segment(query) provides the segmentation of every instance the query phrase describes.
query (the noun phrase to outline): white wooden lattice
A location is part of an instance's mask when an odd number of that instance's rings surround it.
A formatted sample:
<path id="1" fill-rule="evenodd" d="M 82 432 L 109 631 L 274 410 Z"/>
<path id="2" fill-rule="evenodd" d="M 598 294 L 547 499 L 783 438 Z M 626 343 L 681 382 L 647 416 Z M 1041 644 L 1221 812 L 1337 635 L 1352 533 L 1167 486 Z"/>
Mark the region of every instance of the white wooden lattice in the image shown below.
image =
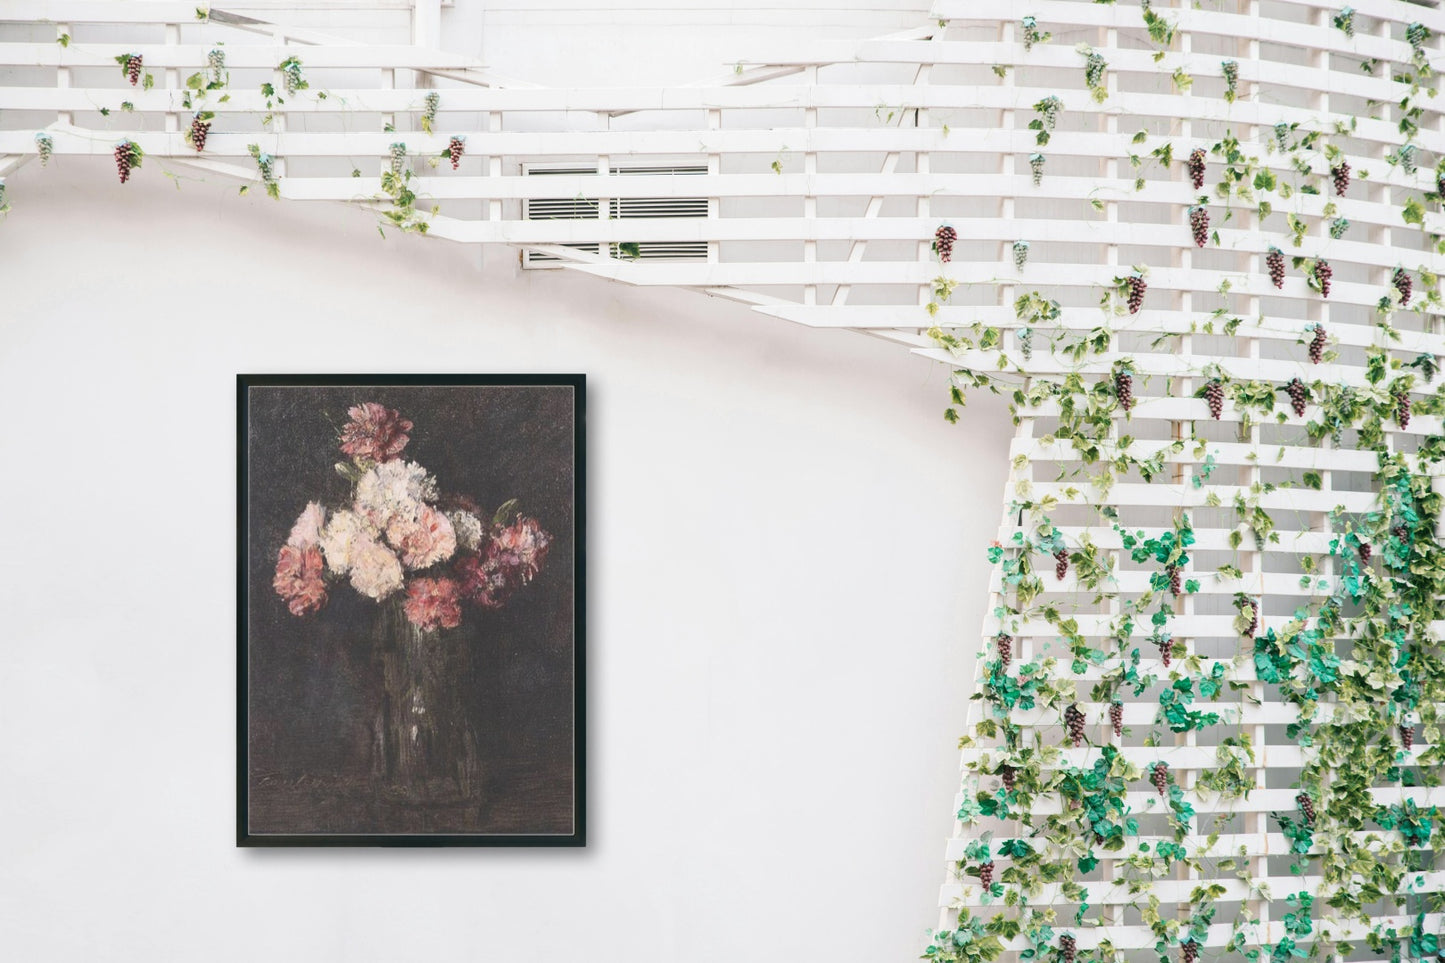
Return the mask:
<path id="1" fill-rule="evenodd" d="M 431 236 L 465 243 L 504 244 L 556 258 L 569 269 L 630 283 L 683 286 L 749 303 L 758 311 L 807 325 L 862 330 L 958 368 L 996 372 L 1002 350 L 1015 381 L 1106 376 L 1128 358 L 1140 401 L 1116 431 L 1144 447 L 1195 437 L 1151 483 L 1124 476 L 1103 496 L 1058 475 L 1078 467 L 1076 452 L 1052 438 L 1059 412 L 1054 402 L 1021 409 L 1006 502 L 1057 496 L 1051 520 L 1070 547 L 1088 539 L 1116 561 L 1122 598 L 1146 591 L 1150 573 L 1124 559 L 1119 538 L 1089 506 L 1107 500 L 1126 529 L 1160 532 L 1188 509 L 1197 535 L 1191 572 L 1201 589 L 1182 598 L 1174 635 L 1207 673 L 1217 659 L 1239 686 L 1216 705 L 1226 724 L 1146 746 L 1159 706 L 1149 695 L 1124 706 L 1125 738 L 1111 736 L 1107 705 L 1086 698 L 1107 665 L 1074 675 L 1094 747 L 1064 750 L 1060 765 L 1088 766 L 1109 743 L 1140 767 L 1164 760 L 1201 814 L 1228 814 L 1222 833 L 1184 841 L 1198 855 L 1244 853 L 1249 875 L 1281 897 L 1319 882 L 1289 875 L 1286 843 L 1269 814 L 1295 809 L 1294 780 L 1308 753 L 1284 732 L 1297 713 L 1254 676 L 1233 623 L 1238 592 L 1258 601 L 1264 626 L 1278 626 L 1320 589 L 1300 582 L 1300 556 L 1328 553 L 1332 510 L 1363 514 L 1376 505 L 1374 452 L 1307 443 L 1301 426 L 1320 411 L 1247 425 L 1233 404 L 1214 422 L 1196 393 L 1210 372 L 1280 384 L 1301 376 L 1365 388 L 1364 350 L 1380 342 L 1377 306 L 1398 266 L 1421 278 L 1439 266 L 1431 236 L 1445 229 L 1434 172 L 1445 151 L 1439 104 L 1422 94 L 1402 109 L 1410 22 L 1430 28 L 1424 56 L 1436 62 L 1445 13 L 1401 0 L 1354 0 L 1353 36 L 1333 25 L 1340 6 L 1313 0 L 1152 4 L 1175 31 L 1167 45 L 1150 38 L 1139 4 L 1051 0 L 1009 6 L 938 0 L 933 20 L 913 31 L 860 44 L 820 42 L 803 49 L 762 50 L 745 68 L 716 82 L 676 88 L 551 89 L 509 82 L 469 59 L 410 44 L 357 44 L 213 10 L 200 22 L 191 3 L 13 0 L 0 8 L 0 175 L 35 158 L 37 131 L 49 135 L 54 157 L 109 154 L 122 136 L 139 143 L 149 162 L 257 184 L 250 145 L 273 155 L 282 199 L 339 201 L 385 211 L 380 177 L 392 143 L 405 143 Z M 1217 244 L 1194 246 L 1187 211 L 1198 197 L 1181 167 L 1184 155 L 1233 135 L 1256 169 L 1296 185 L 1327 172 L 1319 155 L 1301 172 L 1273 142 L 1277 124 L 1326 133 L 1356 172 L 1348 197 L 1295 192 L 1262 219 L 1253 203 L 1208 204 Z M 1116 860 L 1105 859 L 1083 883 L 1107 926 L 1077 928 L 1082 953 L 1106 939 L 1122 951 L 1156 945 Z M 1282 906 L 1231 872 L 1203 954 L 1220 955 L 1241 912 L 1255 918 L 1254 943 L 1273 946 L 1285 935 Z M 185 83 L 222 43 L 231 83 L 204 103 L 216 116 L 203 154 L 186 145 Z M 1255 791 L 1223 803 L 1192 791 L 1199 773 L 1217 766 L 1222 735 L 1248 734 Z M 949 848 L 943 927 L 983 901 L 964 852 L 984 824 L 959 822 Z M 1391 315 L 1401 356 L 1445 354 L 1437 305 Z M 1049 599 L 1076 609 L 1080 637 L 1107 637 L 1121 600 L 1091 604 L 1072 575 L 1049 586 Z M 1271 244 L 1304 259 L 1327 257 L 1335 272 L 1327 301 L 1292 267 L 1281 289 L 1271 285 L 1264 260 Z M 614 198 L 707 198 L 707 218 L 608 218 Z M 596 243 L 604 253 L 623 243 L 705 243 L 705 261 L 632 260 L 566 247 Z M 1145 309 L 1109 318 L 1096 303 L 1130 265 L 1148 265 Z M 1280 541 L 1232 548 L 1236 495 L 1276 516 Z M 1061 304 L 1061 317 L 1035 330 L 1032 358 L 1022 358 L 1015 299 L 1034 291 Z M 1015 664 L 1059 652 L 1058 626 L 1036 619 L 1012 628 Z M 525 201 L 574 196 L 598 200 L 596 219 L 528 220 Z M 311 88 L 278 104 L 259 89 L 289 55 L 302 59 Z M 948 351 L 925 332 L 980 324 L 1004 331 L 1001 345 Z M 1125 797 L 1145 841 L 1165 837 L 1158 796 L 1144 783 Z M 1113 335 L 1108 350 L 1071 361 L 1046 350 L 1049 338 L 1083 335 L 1105 325 Z M 1198 871 L 1152 884 L 1164 912 L 1187 918 Z M 1392 450 L 1409 451 L 1442 429 L 1438 416 L 1387 429 Z M 1014 713 L 1031 738 L 1061 741 L 1059 707 Z M 1087 44 L 1107 59 L 1105 101 L 1090 97 L 1077 44 Z M 1311 367 L 1303 343 L 1309 324 L 1326 328 L 1337 359 Z M 155 88 L 131 88 L 113 58 L 140 52 Z M 1037 144 L 1035 103 L 1053 95 L 1062 105 L 1047 145 Z M 951 264 L 940 266 L 929 244 L 943 220 L 959 231 Z M 1379 787 L 1375 798 L 1445 804 L 1445 792 Z M 467 138 L 460 170 L 430 166 L 457 133 Z M 1006 546 L 1035 520 L 1006 507 L 998 539 Z M 1070 917 L 1079 900 L 1052 887 L 1034 899 Z M 964 801 L 979 787 L 971 770 L 995 748 L 966 748 Z M 636 166 L 704 166 L 702 175 L 618 174 Z M 526 177 L 528 165 L 579 167 L 596 173 Z M 440 95 L 432 133 L 419 129 L 427 91 Z M 1319 487 L 1257 491 L 1311 472 Z M 1022 16 L 1053 38 L 1025 49 Z M 930 315 L 937 277 L 958 285 Z M 10 182 L 8 202 L 23 205 L 27 174 Z M 1226 98 L 1225 61 L 1237 63 L 1236 97 Z M 1289 214 L 1307 228 L 1297 247 L 1287 243 Z M 1216 580 L 1214 567 L 1235 559 L 1239 580 Z M 1418 225 L 1401 218 L 1409 198 L 1422 198 Z M 1397 161 L 1404 142 L 1416 147 L 1414 171 Z M 1434 871 L 1421 873 L 1420 892 L 1442 889 Z M 1014 242 L 1028 242 L 1025 266 L 1014 265 Z M 1219 178 L 1220 155 L 1209 153 L 1210 186 Z M 1338 239 L 1327 228 L 1336 217 L 1350 224 Z M 1046 157 L 1037 185 L 1028 158 Z M 1170 144 L 1174 164 L 1150 160 Z"/>

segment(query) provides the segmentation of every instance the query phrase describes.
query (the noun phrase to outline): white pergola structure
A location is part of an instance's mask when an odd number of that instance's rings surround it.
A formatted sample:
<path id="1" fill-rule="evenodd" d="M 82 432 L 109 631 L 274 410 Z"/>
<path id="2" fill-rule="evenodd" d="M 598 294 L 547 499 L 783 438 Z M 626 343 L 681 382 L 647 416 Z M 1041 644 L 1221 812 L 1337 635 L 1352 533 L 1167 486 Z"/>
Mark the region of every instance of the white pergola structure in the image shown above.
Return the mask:
<path id="1" fill-rule="evenodd" d="M 1161 798 L 1142 780 L 1121 797 L 1138 832 L 1070 886 L 1050 882 L 1026 898 L 1098 959 L 1178 943 L 1209 884 L 1216 913 L 1199 943 L 1213 957 L 1240 935 L 1250 947 L 1363 935 L 1359 923 L 1329 924 L 1320 906 L 1309 934 L 1290 929 L 1286 894 L 1337 891 L 1341 882 L 1290 874 L 1289 843 L 1270 814 L 1296 811 L 1297 780 L 1311 753 L 1286 729 L 1299 712 L 1260 679 L 1235 623 L 1240 597 L 1258 604 L 1263 626 L 1281 627 L 1341 575 L 1328 551 L 1341 519 L 1373 511 L 1378 453 L 1306 435 L 1320 411 L 1253 418 L 1231 399 L 1215 421 L 1197 392 L 1211 379 L 1283 385 L 1297 377 L 1368 390 L 1367 350 L 1384 345 L 1401 358 L 1445 355 L 1438 299 L 1427 299 L 1443 227 L 1434 167 L 1445 154 L 1439 103 L 1419 88 L 1445 31 L 1445 14 L 1404 0 L 1225 0 L 1195 4 L 1045 0 L 1008 6 L 937 0 L 931 19 L 904 35 L 760 53 L 718 81 L 672 88 L 554 89 L 505 80 L 473 60 L 434 49 L 436 5 L 423 8 L 399 44 L 359 44 L 191 3 L 12 0 L 0 7 L 0 175 L 36 159 L 40 133 L 53 157 L 111 154 L 122 138 L 139 145 L 148 166 L 201 172 L 259 188 L 256 152 L 267 155 L 280 199 L 341 202 L 395 213 L 383 175 L 407 171 L 416 201 L 400 218 L 445 241 L 511 246 L 529 267 L 578 271 L 631 284 L 688 287 L 803 325 L 861 330 L 970 373 L 986 373 L 1027 390 L 1049 379 L 1106 380 L 1127 361 L 1140 399 L 1099 450 L 1105 462 L 1128 446 L 1162 453 L 1152 483 L 1128 467 L 1102 491 L 1076 449 L 1058 438 L 1059 402 L 1021 405 L 999 539 L 1006 557 L 1049 525 L 1071 550 L 1090 544 L 1113 573 L 1106 598 L 1070 573 L 1037 599 L 1076 620 L 1074 638 L 1108 655 L 1076 673 L 1057 620 L 988 620 L 986 653 L 1007 628 L 1015 666 L 1061 657 L 1053 672 L 1078 694 L 1010 714 L 1030 744 L 1060 746 L 1066 704 L 1086 717 L 1090 744 L 1049 757 L 1048 771 L 1091 767 L 1108 745 L 1139 771 L 1163 761 L 1199 816 L 1182 844 L 1196 859 L 1140 887 L 1126 864 L 1137 845 L 1172 839 Z M 1196 538 L 1171 633 L 1179 654 L 1166 670 L 1146 643 L 1143 665 L 1161 679 L 1222 673 L 1216 728 L 1179 733 L 1161 729 L 1157 693 L 1125 696 L 1123 737 L 1090 689 L 1130 660 L 1112 647 L 1129 600 L 1151 591 L 1151 570 L 1132 561 L 1102 505 L 1129 531 L 1164 532 L 1188 514 Z M 1018 820 L 988 825 L 965 817 L 949 845 L 943 928 L 954 928 L 961 910 L 986 919 L 1004 904 L 980 889 L 968 848 L 989 827 L 997 839 L 1025 836 Z M 978 792 L 995 792 L 1000 745 L 966 747 L 962 812 Z M 1200 789 L 1198 777 L 1236 756 L 1253 790 L 1234 799 Z M 1411 452 L 1442 429 L 1437 415 L 1385 428 L 1390 451 Z M 1354 169 L 1348 194 L 1334 196 L 1324 153 L 1298 146 L 1314 132 Z M 1438 934 L 1439 912 L 1383 907 L 1380 925 Z M 1116 285 L 1143 266 L 1149 290 L 1138 314 L 1119 311 Z M 1390 341 L 1379 323 L 1398 268 L 1417 279 L 1409 311 L 1389 305 Z M 1445 792 L 1377 785 L 1379 804 L 1445 804 Z M 1002 940 L 1007 951 L 1061 952 L 1054 940 L 1022 932 Z M 1102 331 L 1108 344 L 1075 357 L 1047 348 Z M 1333 356 L 1312 366 L 1305 349 L 1315 325 L 1326 329 Z M 203 153 L 184 138 L 196 111 L 214 113 Z M 931 243 L 945 221 L 958 232 L 950 264 L 940 264 Z M 1334 270 L 1327 300 L 1308 281 L 1309 266 L 1324 257 Z M 1184 161 L 1196 147 L 1206 151 L 1206 186 L 1193 188 Z M 1292 263 L 1281 286 L 1272 285 L 1265 258 L 1276 245 Z M 135 53 L 154 83 L 131 85 L 116 60 Z M 279 65 L 296 57 L 308 86 L 288 95 Z M 1407 884 L 1416 895 L 1441 891 L 1441 875 L 1427 867 Z M 1210 243 L 1196 246 L 1189 221 L 1196 206 L 1210 214 Z M 1278 540 L 1252 538 L 1256 510 L 1272 514 Z M 1034 294 L 1060 311 L 1042 320 L 1019 305 Z M 1012 589 L 1001 575 L 989 589 L 1004 611 Z M 442 156 L 455 136 L 465 138 L 458 169 Z M 1140 914 L 1153 896 L 1172 931 Z M 1032 814 L 1060 813 L 1059 798 L 1037 798 Z M 1144 619 L 1122 638 L 1143 642 L 1151 629 Z M 1090 50 L 1107 66 L 1086 78 Z M 1230 198 L 1214 188 L 1238 172 Z"/>

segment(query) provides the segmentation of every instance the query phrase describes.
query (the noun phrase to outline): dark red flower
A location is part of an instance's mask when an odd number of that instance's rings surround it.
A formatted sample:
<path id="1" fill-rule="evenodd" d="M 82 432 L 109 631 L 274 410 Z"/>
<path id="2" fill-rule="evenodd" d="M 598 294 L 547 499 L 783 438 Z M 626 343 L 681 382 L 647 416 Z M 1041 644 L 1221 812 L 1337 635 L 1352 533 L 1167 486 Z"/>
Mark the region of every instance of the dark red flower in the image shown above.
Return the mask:
<path id="1" fill-rule="evenodd" d="M 518 515 L 511 525 L 494 528 L 482 548 L 480 556 L 468 555 L 458 560 L 455 569 L 463 597 L 484 607 L 494 609 L 502 607 L 516 591 L 536 576 L 544 563 L 550 547 L 551 537 L 534 518 Z"/>
<path id="2" fill-rule="evenodd" d="M 456 564 L 455 571 L 460 583 L 460 590 L 463 597 L 486 608 L 495 609 L 503 606 L 517 586 L 515 582 L 509 583 L 505 574 L 494 559 L 486 559 L 473 555 L 462 557 Z"/>
<path id="3" fill-rule="evenodd" d="M 273 583 L 274 590 L 288 603 L 288 608 L 293 615 L 302 616 L 319 611 L 325 604 L 328 598 L 323 577 L 324 563 L 320 550 L 317 546 L 299 547 L 287 544 L 281 548 L 278 558 Z"/>
<path id="4" fill-rule="evenodd" d="M 476 500 L 470 496 L 462 493 L 447 493 L 442 496 L 440 503 L 445 510 L 452 511 L 459 510 L 468 512 L 481 518 L 484 514 Z"/>
<path id="5" fill-rule="evenodd" d="M 397 457 L 409 441 L 409 433 L 414 423 L 401 417 L 399 412 L 374 402 L 366 402 L 349 408 L 350 421 L 343 427 L 341 434 L 341 451 L 359 461 L 386 462 Z"/>
<path id="6" fill-rule="evenodd" d="M 408 620 L 423 630 L 458 627 L 461 619 L 460 599 L 458 583 L 450 578 L 416 578 L 408 584 L 404 610 Z"/>

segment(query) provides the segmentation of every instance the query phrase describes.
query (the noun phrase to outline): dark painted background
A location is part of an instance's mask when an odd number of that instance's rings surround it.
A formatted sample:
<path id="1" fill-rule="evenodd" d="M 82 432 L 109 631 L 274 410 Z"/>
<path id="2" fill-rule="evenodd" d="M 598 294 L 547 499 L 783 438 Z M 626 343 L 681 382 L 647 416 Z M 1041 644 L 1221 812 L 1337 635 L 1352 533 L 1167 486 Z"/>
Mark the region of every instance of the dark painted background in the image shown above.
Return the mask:
<path id="1" fill-rule="evenodd" d="M 570 386 L 324 387 L 253 387 L 249 389 L 248 595 L 249 643 L 248 819 L 251 833 L 571 833 L 574 813 L 574 392 Z M 512 496 L 554 536 L 545 570 L 498 612 L 465 606 L 461 627 L 442 634 L 473 648 L 470 678 L 459 679 L 481 745 L 485 786 L 480 803 L 429 807 L 387 799 L 369 778 L 369 728 L 376 683 L 371 649 L 378 604 L 356 593 L 345 580 L 331 586 L 328 604 L 314 616 L 295 618 L 270 587 L 276 556 L 307 500 L 319 500 L 331 510 L 349 502 L 350 486 L 332 467 L 342 459 L 336 435 L 351 404 L 376 400 L 415 423 L 403 458 L 419 462 L 437 477 L 440 493 L 470 495 L 487 513 Z"/>

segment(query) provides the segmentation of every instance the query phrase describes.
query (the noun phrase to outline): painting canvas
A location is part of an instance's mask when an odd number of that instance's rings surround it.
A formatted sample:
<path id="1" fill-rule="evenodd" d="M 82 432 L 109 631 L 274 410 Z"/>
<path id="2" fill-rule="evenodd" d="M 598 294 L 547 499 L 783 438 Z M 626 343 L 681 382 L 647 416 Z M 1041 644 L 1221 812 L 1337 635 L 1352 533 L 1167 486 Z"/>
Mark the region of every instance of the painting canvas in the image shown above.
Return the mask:
<path id="1" fill-rule="evenodd" d="M 583 845 L 585 841 L 584 636 L 584 376 L 240 376 L 238 380 L 238 845 Z"/>

